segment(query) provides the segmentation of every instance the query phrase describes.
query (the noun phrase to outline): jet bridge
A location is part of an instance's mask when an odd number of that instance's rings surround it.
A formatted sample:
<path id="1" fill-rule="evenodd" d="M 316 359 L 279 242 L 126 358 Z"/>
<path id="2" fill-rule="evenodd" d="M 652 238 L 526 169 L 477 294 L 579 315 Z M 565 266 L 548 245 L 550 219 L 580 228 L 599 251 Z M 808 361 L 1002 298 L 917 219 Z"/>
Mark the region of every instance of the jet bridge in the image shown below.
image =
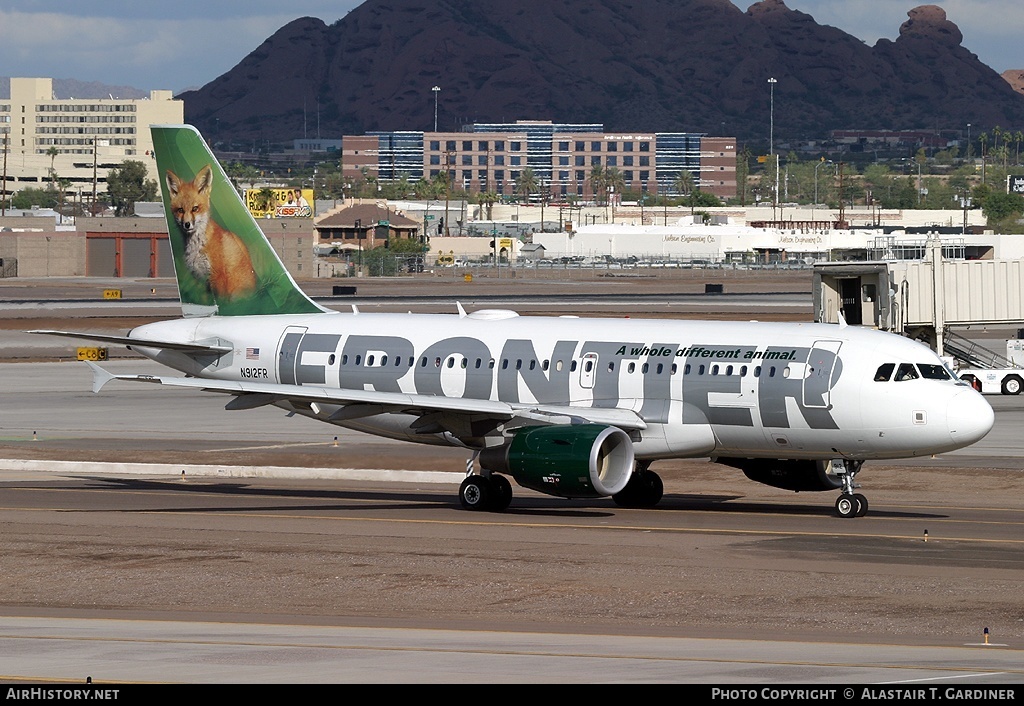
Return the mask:
<path id="1" fill-rule="evenodd" d="M 937 237 L 929 239 L 923 259 L 830 263 L 819 263 L 814 266 L 812 290 L 816 321 L 838 323 L 841 313 L 847 324 L 869 326 L 906 335 L 927 343 L 941 355 L 956 354 L 964 349 L 964 338 L 956 337 L 948 344 L 947 339 L 952 329 L 982 325 L 1011 328 L 1024 327 L 1024 260 L 973 260 L 951 259 L 943 256 L 943 246 Z"/>

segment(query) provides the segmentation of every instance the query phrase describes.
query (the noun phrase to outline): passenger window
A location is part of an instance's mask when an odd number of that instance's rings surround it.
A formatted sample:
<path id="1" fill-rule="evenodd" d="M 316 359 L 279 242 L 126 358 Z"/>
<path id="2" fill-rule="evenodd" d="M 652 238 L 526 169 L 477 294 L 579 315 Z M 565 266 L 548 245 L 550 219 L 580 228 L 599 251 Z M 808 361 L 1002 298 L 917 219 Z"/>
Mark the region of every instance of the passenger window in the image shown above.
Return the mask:
<path id="1" fill-rule="evenodd" d="M 761 375 L 761 366 L 755 366 L 754 371 L 754 377 L 760 377 Z"/>
<path id="2" fill-rule="evenodd" d="M 345 353 L 342 357 L 342 365 L 347 365 L 348 363 L 348 355 L 346 354 Z"/>
<path id="3" fill-rule="evenodd" d="M 628 373 L 634 373 L 635 371 L 635 363 L 632 362 L 628 364 Z"/>
<path id="4" fill-rule="evenodd" d="M 615 366 L 614 362 L 609 362 L 608 365 L 608 372 L 614 372 Z"/>
<path id="5" fill-rule="evenodd" d="M 356 355 L 354 361 L 355 366 L 360 366 L 362 361 L 361 355 Z"/>
<path id="6" fill-rule="evenodd" d="M 642 372 L 643 374 L 647 374 L 649 370 L 649 364 L 645 362 L 642 366 Z"/>
<path id="7" fill-rule="evenodd" d="M 464 358 L 461 358 L 460 367 L 465 370 L 468 366 L 468 358 L 462 357 Z"/>
<path id="8" fill-rule="evenodd" d="M 380 366 L 383 367 L 387 364 L 388 356 L 385 354 L 381 356 L 380 362 Z"/>
<path id="9" fill-rule="evenodd" d="M 884 382 L 890 379 L 895 368 L 895 364 L 891 363 L 880 365 L 874 377 L 874 381 L 880 382 Z"/>
<path id="10" fill-rule="evenodd" d="M 671 375 L 675 375 L 677 372 L 677 364 L 673 363 L 671 366 Z"/>
<path id="11" fill-rule="evenodd" d="M 915 379 L 919 377 L 918 372 L 912 364 L 904 363 L 899 365 L 896 373 L 895 380 L 897 382 Z"/>
<path id="12" fill-rule="evenodd" d="M 687 363 L 684 367 L 684 375 L 689 375 L 691 372 L 691 365 Z"/>
<path id="13" fill-rule="evenodd" d="M 747 366 L 741 366 L 740 371 L 739 373 L 741 377 L 745 377 L 747 374 Z"/>
<path id="14" fill-rule="evenodd" d="M 657 374 L 662 374 L 664 368 L 663 364 L 659 363 L 657 366 L 656 371 Z"/>
<path id="15" fill-rule="evenodd" d="M 712 375 L 718 375 L 719 373 L 719 367 L 716 363 L 716 365 L 711 366 L 710 373 Z"/>
<path id="16" fill-rule="evenodd" d="M 454 357 L 449 357 L 447 360 L 447 367 L 450 369 L 454 367 L 454 363 L 455 361 Z"/>
<path id="17" fill-rule="evenodd" d="M 728 365 L 730 366 L 727 366 L 725 371 L 725 375 L 729 376 L 733 376 L 734 369 L 732 365 Z"/>
<path id="18" fill-rule="evenodd" d="M 575 372 L 577 368 L 577 361 L 573 360 L 570 365 L 570 372 Z"/>
<path id="19" fill-rule="evenodd" d="M 373 355 L 369 355 L 368 357 L 367 355 L 366 363 L 367 367 L 373 367 L 374 363 L 375 356 Z"/>
<path id="20" fill-rule="evenodd" d="M 559 360 L 557 360 L 555 365 L 555 369 L 560 372 L 563 368 L 563 361 Z"/>
<path id="21" fill-rule="evenodd" d="M 330 354 L 328 360 L 328 364 L 329 366 L 333 366 L 335 362 L 336 358 L 335 354 Z"/>
<path id="22" fill-rule="evenodd" d="M 589 373 L 590 372 L 592 371 L 593 367 L 593 361 L 589 360 L 587 360 L 585 364 L 585 372 Z"/>

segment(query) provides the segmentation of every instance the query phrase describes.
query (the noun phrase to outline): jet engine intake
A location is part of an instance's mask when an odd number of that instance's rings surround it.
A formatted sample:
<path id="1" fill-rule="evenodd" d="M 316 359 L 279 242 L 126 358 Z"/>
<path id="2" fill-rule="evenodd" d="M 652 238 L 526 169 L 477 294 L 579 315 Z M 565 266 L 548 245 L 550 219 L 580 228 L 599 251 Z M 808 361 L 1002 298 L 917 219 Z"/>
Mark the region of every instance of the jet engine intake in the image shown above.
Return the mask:
<path id="1" fill-rule="evenodd" d="M 626 485 L 634 468 L 634 450 L 629 436 L 619 428 L 593 424 L 526 427 L 519 430 L 507 445 L 485 449 L 479 456 L 480 465 L 484 470 L 511 475 L 519 485 L 542 493 L 565 498 L 589 498 L 610 496 L 620 492 Z"/>

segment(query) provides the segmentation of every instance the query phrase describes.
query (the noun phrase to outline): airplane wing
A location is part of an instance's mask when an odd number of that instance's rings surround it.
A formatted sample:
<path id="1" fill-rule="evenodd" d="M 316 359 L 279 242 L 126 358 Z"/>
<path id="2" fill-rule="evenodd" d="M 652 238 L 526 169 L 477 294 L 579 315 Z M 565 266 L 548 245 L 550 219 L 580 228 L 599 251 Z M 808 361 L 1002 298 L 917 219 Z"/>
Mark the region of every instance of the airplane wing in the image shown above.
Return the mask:
<path id="1" fill-rule="evenodd" d="M 341 406 L 329 418 L 336 421 L 392 412 L 416 414 L 421 417 L 420 432 L 453 431 L 451 421 L 444 418 L 454 414 L 456 418 L 483 417 L 505 421 L 520 419 L 549 424 L 602 424 L 628 430 L 644 430 L 648 426 L 635 411 L 618 408 L 581 407 L 523 403 L 508 403 L 500 401 L 363 390 L 350 390 L 308 385 L 287 385 L 272 383 L 215 380 L 189 377 L 170 377 L 147 375 L 116 375 L 91 362 L 86 361 L 93 371 L 93 391 L 98 393 L 106 383 L 114 379 L 135 382 L 143 382 L 223 393 L 236 396 L 225 407 L 230 410 L 253 408 L 282 401 L 311 405 L 336 405 Z"/>
<path id="2" fill-rule="evenodd" d="M 50 330 L 32 330 L 27 333 L 76 338 L 128 346 L 174 350 L 192 353 L 223 353 L 232 351 L 232 347 L 219 344 L 189 343 L 162 341 L 121 336 L 91 333 Z"/>

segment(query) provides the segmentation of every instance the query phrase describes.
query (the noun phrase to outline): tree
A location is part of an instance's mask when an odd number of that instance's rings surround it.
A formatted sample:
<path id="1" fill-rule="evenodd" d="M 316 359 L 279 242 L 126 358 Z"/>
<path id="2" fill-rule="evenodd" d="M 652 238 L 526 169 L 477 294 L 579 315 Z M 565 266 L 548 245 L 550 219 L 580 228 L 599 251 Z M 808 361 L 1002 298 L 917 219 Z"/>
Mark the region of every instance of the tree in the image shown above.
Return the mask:
<path id="1" fill-rule="evenodd" d="M 151 201 L 156 199 L 157 185 L 155 181 L 146 179 L 147 171 L 145 165 L 141 162 L 127 159 L 122 165 L 109 171 L 107 181 L 107 190 L 117 216 L 127 216 L 133 214 L 135 203 L 139 201 Z"/>
<path id="2" fill-rule="evenodd" d="M 673 188 L 682 196 L 689 198 L 691 207 L 691 216 L 693 213 L 695 204 L 692 196 L 695 191 L 695 184 L 693 176 L 690 171 L 684 169 L 679 171 L 673 183 Z"/>
<path id="3" fill-rule="evenodd" d="M 11 206 L 16 209 L 21 209 L 25 210 L 30 209 L 34 206 L 42 208 L 54 208 L 58 202 L 56 189 L 25 188 L 18 191 L 14 194 L 11 200 Z"/>
<path id="4" fill-rule="evenodd" d="M 526 202 L 529 203 L 529 198 L 532 193 L 537 190 L 538 184 L 537 178 L 531 168 L 527 167 L 520 172 L 516 187 L 516 192 L 525 198 Z"/>
<path id="5" fill-rule="evenodd" d="M 57 147 L 51 145 L 46 151 L 46 155 L 50 157 L 51 161 L 50 173 L 51 181 L 51 186 L 55 187 L 56 176 L 55 165 L 55 158 L 60 153 Z"/>
<path id="6" fill-rule="evenodd" d="M 604 191 L 606 187 L 606 181 L 604 169 L 600 164 L 596 164 L 591 167 L 590 175 L 591 189 L 597 202 L 601 202 L 601 195 Z"/>

